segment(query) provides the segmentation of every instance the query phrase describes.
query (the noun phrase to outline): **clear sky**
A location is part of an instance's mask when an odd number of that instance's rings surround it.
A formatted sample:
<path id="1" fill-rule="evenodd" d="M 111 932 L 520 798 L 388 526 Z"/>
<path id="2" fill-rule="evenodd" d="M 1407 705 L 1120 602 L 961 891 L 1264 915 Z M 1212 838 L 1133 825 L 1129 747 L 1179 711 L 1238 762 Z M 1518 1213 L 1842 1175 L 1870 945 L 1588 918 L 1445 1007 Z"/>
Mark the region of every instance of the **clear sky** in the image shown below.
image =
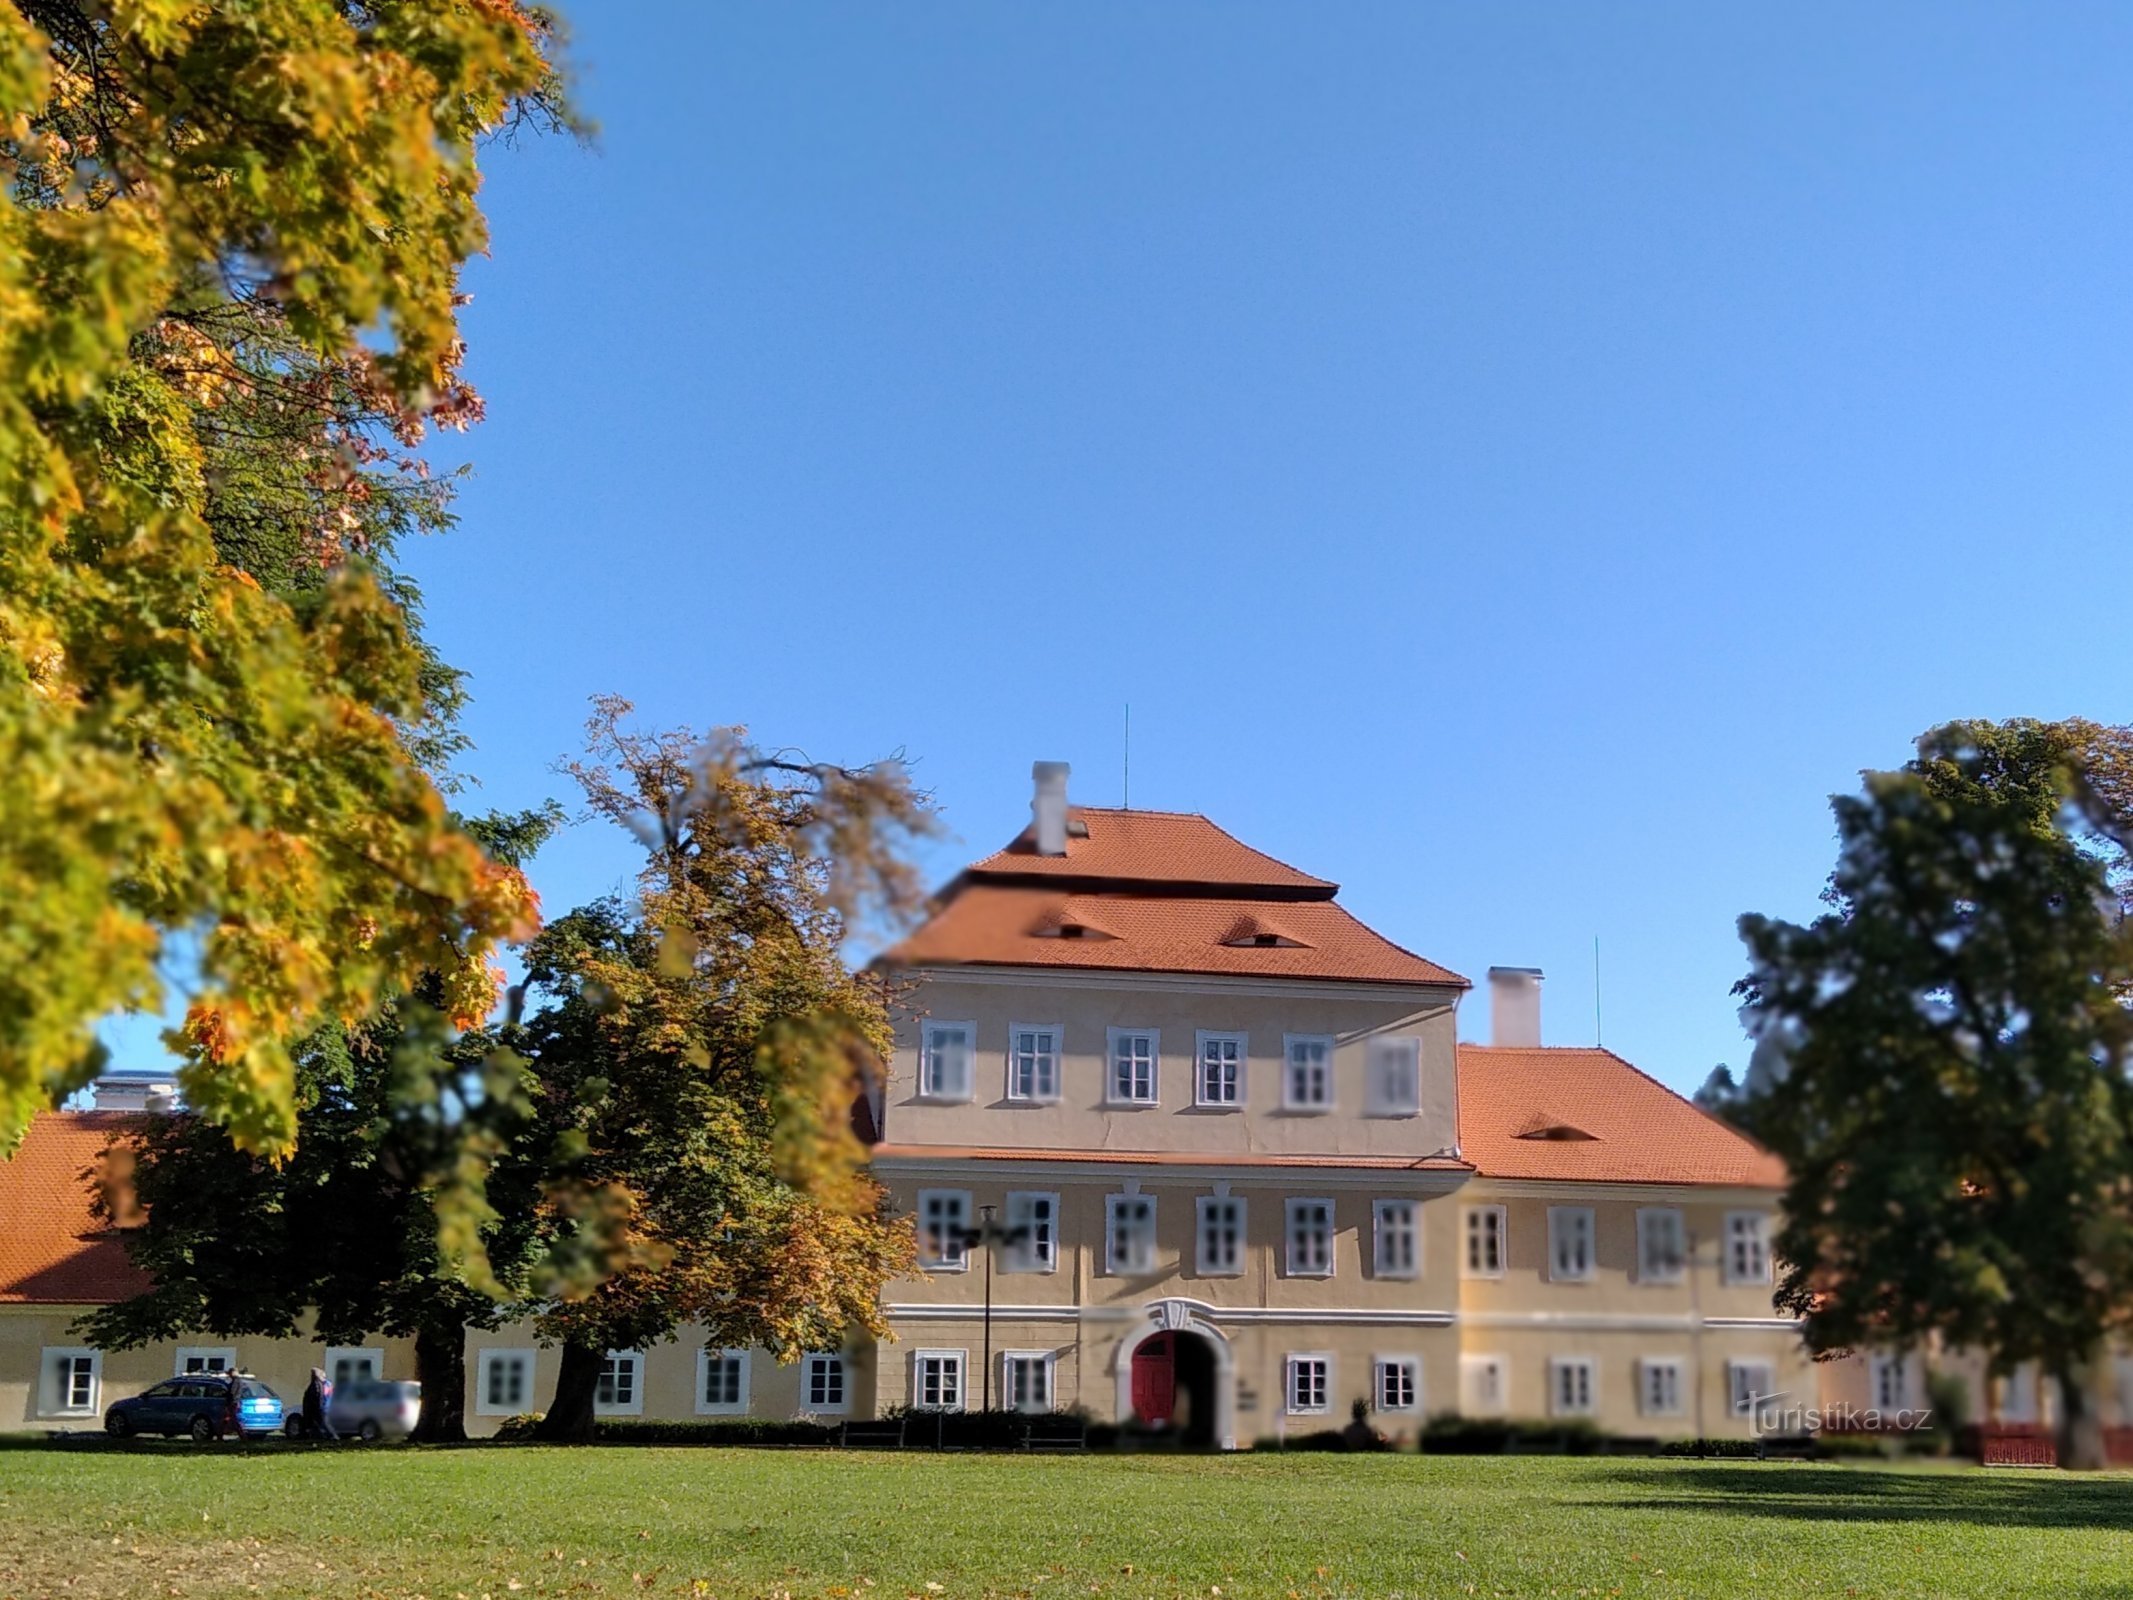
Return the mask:
<path id="1" fill-rule="evenodd" d="M 1034 4 L 671 5 L 567 3 L 593 146 L 535 139 L 490 160 L 494 255 L 473 271 L 467 329 L 489 422 L 444 448 L 473 462 L 459 531 L 414 552 L 436 639 L 471 674 L 480 804 L 571 796 L 550 764 L 574 746 L 589 694 L 623 692 L 654 722 L 746 723 L 763 739 L 846 761 L 906 750 L 959 838 L 931 861 L 938 879 L 1025 823 L 1033 757 L 1069 759 L 1078 800 L 1119 802 L 1123 706 L 1131 702 L 1133 802 L 1205 812 L 1252 844 L 1344 885 L 1343 902 L 1387 935 L 1478 980 L 1493 962 L 1544 967 L 1549 1042 L 1594 1038 L 1594 937 L 1604 960 L 1604 1041 L 1680 1088 L 1747 1054 L 1731 1001 L 1741 911 L 1810 915 L 1833 854 L 1827 797 L 1956 715 L 2128 718 L 2129 446 L 2133 446 L 2133 14 L 2119 7 Z M 549 850 L 534 875 L 552 910 L 625 881 L 626 842 L 588 823 Z M 1478 994 L 1461 1031 L 1486 1037 Z"/>

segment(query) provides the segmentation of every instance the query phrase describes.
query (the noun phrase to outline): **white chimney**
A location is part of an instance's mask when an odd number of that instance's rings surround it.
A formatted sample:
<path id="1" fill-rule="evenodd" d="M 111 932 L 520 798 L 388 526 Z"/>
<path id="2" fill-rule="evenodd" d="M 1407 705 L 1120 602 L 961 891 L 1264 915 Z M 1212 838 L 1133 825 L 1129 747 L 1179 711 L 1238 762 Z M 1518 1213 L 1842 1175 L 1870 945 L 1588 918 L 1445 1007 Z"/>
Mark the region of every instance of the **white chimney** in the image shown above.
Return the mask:
<path id="1" fill-rule="evenodd" d="M 1538 968 L 1494 966 L 1488 972 L 1491 1002 L 1491 1044 L 1499 1047 L 1536 1048 L 1541 1045 L 1540 1003 L 1543 972 Z"/>
<path id="2" fill-rule="evenodd" d="M 1067 784 L 1070 768 L 1066 762 L 1040 760 L 1033 763 L 1032 772 L 1034 791 L 1032 806 L 1036 852 L 1041 855 L 1062 856 L 1066 853 L 1067 825 Z"/>

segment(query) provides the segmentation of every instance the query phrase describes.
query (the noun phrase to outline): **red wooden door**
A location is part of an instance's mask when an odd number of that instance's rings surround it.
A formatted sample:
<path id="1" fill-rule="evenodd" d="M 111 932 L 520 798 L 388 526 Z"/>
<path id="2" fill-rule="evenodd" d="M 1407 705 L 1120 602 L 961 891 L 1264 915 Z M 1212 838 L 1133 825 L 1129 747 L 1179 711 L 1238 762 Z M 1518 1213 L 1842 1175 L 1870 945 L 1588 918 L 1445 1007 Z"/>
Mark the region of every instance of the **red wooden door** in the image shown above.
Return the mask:
<path id="1" fill-rule="evenodd" d="M 1144 1425 L 1161 1426 L 1172 1422 L 1175 1406 L 1175 1334 L 1166 1331 L 1153 1334 L 1136 1347 L 1132 1357 L 1131 1376 L 1131 1400 L 1133 1411 Z"/>

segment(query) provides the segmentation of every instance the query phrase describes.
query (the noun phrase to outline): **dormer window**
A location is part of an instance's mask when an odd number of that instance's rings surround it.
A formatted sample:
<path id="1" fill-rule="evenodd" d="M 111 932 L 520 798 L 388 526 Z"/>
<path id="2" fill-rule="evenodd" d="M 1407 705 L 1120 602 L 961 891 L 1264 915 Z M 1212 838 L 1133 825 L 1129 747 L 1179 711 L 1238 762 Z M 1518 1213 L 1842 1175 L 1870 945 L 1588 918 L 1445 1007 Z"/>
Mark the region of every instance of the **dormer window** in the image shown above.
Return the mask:
<path id="1" fill-rule="evenodd" d="M 1286 948 L 1309 948 L 1308 944 L 1283 925 L 1262 914 L 1254 913 L 1237 917 L 1218 942 L 1230 948 L 1259 949 Z"/>

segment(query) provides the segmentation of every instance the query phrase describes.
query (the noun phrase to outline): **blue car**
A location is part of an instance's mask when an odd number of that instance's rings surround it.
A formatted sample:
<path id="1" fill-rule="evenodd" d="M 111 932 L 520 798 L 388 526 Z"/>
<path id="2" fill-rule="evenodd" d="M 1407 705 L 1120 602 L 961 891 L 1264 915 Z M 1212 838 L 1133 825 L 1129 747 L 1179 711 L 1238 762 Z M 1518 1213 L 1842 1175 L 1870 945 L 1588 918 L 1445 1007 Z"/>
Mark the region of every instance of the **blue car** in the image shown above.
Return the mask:
<path id="1" fill-rule="evenodd" d="M 269 1386 L 247 1373 L 193 1374 L 159 1383 L 140 1395 L 117 1401 L 108 1408 L 104 1418 L 106 1433 L 117 1439 L 138 1434 L 185 1435 L 202 1444 L 225 1436 L 246 1437 L 276 1433 L 283 1426 L 283 1403 Z"/>

